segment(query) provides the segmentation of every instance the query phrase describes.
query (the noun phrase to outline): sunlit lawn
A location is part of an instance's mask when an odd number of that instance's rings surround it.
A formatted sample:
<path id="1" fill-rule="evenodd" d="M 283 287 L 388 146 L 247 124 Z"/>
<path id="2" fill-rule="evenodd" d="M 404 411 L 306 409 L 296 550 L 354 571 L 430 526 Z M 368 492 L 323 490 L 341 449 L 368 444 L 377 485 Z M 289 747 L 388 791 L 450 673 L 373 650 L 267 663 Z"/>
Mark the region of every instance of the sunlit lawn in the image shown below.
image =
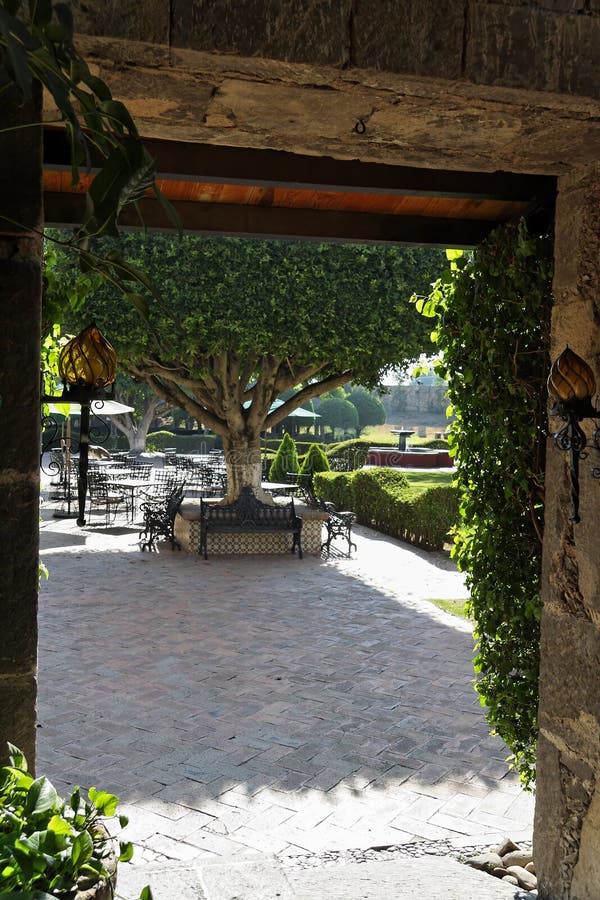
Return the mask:
<path id="1" fill-rule="evenodd" d="M 429 602 L 430 602 L 449 613 L 458 617 L 465 619 L 470 619 L 466 611 L 466 601 L 463 599 L 440 599 L 430 598 Z"/>
<path id="2" fill-rule="evenodd" d="M 410 484 L 416 485 L 420 487 L 426 488 L 451 485 L 454 477 L 453 472 L 432 470 L 430 471 L 411 471 L 404 468 L 403 472 L 406 476 Z"/>

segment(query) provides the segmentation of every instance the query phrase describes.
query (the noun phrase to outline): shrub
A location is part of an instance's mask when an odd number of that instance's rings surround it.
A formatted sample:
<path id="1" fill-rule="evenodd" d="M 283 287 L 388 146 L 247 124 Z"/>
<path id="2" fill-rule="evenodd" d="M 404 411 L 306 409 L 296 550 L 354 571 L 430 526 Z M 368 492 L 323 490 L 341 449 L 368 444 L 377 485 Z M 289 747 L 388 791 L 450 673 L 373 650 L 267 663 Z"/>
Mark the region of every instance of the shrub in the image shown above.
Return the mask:
<path id="1" fill-rule="evenodd" d="M 289 480 L 289 473 L 297 474 L 300 468 L 298 458 L 297 450 L 294 441 L 288 433 L 285 433 L 280 443 L 269 471 L 269 481 L 274 482 L 284 483 Z"/>
<path id="2" fill-rule="evenodd" d="M 313 443 L 310 447 L 304 459 L 299 472 L 299 482 L 309 484 L 312 488 L 313 480 L 313 475 L 318 472 L 329 471 L 330 467 L 327 457 L 319 444 Z"/>
<path id="3" fill-rule="evenodd" d="M 429 550 L 441 550 L 448 539 L 449 533 L 458 520 L 459 491 L 453 486 L 422 487 L 410 484 L 403 472 L 386 468 L 374 468 L 347 473 L 324 473 L 315 477 L 316 494 L 322 499 L 331 501 L 339 508 L 355 510 L 359 522 L 395 537 Z"/>
<path id="4" fill-rule="evenodd" d="M 322 500 L 332 502 L 338 510 L 355 510 L 355 499 L 353 483 L 355 472 L 330 472 L 315 473 L 313 479 L 313 483 L 316 496 Z"/>

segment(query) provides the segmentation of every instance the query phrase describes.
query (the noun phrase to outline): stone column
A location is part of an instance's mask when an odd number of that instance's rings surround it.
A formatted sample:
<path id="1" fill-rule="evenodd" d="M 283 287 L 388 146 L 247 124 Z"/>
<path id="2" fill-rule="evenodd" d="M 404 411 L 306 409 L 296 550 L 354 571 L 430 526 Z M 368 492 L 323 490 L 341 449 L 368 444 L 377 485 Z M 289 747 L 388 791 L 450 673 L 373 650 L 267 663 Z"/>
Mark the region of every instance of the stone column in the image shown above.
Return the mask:
<path id="1" fill-rule="evenodd" d="M 592 448 L 580 467 L 581 499 L 579 525 L 570 522 L 569 483 L 567 454 L 556 449 L 550 439 L 547 454 L 546 501 L 543 573 L 542 655 L 540 690 L 540 728 L 534 846 L 540 898 L 550 900 L 590 900 L 599 896 L 600 868 L 600 726 L 600 482 L 591 478 L 591 467 L 600 465 L 600 453 Z M 591 365 L 600 388 L 600 163 L 560 179 L 556 221 L 554 294 L 556 302 L 552 322 L 552 359 L 567 345 Z M 550 430 L 558 430 L 562 421 L 551 418 Z M 592 421 L 583 422 L 588 438 L 594 426 Z"/>
<path id="2" fill-rule="evenodd" d="M 42 199 L 41 176 L 42 154 L 41 128 L 36 126 L 0 133 L 0 358 L 0 759 L 6 759 L 6 741 L 14 743 L 25 752 L 31 767 L 35 762 L 38 558 L 39 477 L 40 422 L 39 383 L 41 288 L 41 238 L 31 232 L 42 225 Z M 37 91 L 33 102 L 25 103 L 13 88 L 0 94 L 1 123 L 3 127 L 39 122 L 41 117 L 41 91 Z M 3 80 L 0 70 L 0 89 Z"/>

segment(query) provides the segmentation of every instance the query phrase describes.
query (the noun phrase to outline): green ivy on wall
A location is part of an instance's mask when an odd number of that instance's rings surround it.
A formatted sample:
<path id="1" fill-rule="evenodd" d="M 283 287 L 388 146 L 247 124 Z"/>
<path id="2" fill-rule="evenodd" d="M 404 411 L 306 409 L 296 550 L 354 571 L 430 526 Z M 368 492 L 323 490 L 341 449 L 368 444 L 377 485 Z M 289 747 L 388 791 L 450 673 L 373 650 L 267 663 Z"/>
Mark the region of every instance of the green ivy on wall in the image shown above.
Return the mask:
<path id="1" fill-rule="evenodd" d="M 551 305 L 552 247 L 551 237 L 531 235 L 523 221 L 498 227 L 473 254 L 448 250 L 450 267 L 434 285 L 428 298 L 413 298 L 422 314 L 438 319 L 433 337 L 442 355 L 436 370 L 449 382 L 448 396 L 455 419 L 449 440 L 456 457 L 458 485 L 461 491 L 461 523 L 456 530 L 453 554 L 460 570 L 465 571 L 471 593 L 470 612 L 476 623 L 476 687 L 489 722 L 510 748 L 523 783 L 531 787 L 534 781 L 537 728 L 541 553 L 543 525 L 544 473 L 547 396 L 545 382 L 549 366 L 549 326 Z"/>

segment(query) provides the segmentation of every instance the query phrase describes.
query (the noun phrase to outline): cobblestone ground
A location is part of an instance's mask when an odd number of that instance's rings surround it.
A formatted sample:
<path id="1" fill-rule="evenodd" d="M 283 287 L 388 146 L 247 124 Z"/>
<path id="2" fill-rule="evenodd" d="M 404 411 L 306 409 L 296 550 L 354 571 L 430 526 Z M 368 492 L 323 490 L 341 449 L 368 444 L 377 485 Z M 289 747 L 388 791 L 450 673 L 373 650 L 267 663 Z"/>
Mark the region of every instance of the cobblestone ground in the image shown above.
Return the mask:
<path id="1" fill-rule="evenodd" d="M 507 747 L 490 735 L 472 685 L 472 636 L 468 624 L 437 609 L 426 599 L 466 597 L 464 582 L 445 555 L 423 553 L 364 528 L 356 528 L 358 550 L 353 559 L 280 556 L 201 558 L 163 549 L 157 555 L 139 552 L 136 530 L 125 527 L 78 529 L 72 521 L 54 519 L 46 511 L 41 526 L 42 558 L 51 572 L 40 596 L 39 772 L 47 773 L 62 792 L 74 783 L 117 792 L 130 819 L 126 834 L 137 843 L 137 863 L 168 858 L 185 862 L 264 853 L 297 857 L 426 841 L 473 846 L 493 843 L 500 835 L 529 840 L 534 804 L 506 767 Z"/>

